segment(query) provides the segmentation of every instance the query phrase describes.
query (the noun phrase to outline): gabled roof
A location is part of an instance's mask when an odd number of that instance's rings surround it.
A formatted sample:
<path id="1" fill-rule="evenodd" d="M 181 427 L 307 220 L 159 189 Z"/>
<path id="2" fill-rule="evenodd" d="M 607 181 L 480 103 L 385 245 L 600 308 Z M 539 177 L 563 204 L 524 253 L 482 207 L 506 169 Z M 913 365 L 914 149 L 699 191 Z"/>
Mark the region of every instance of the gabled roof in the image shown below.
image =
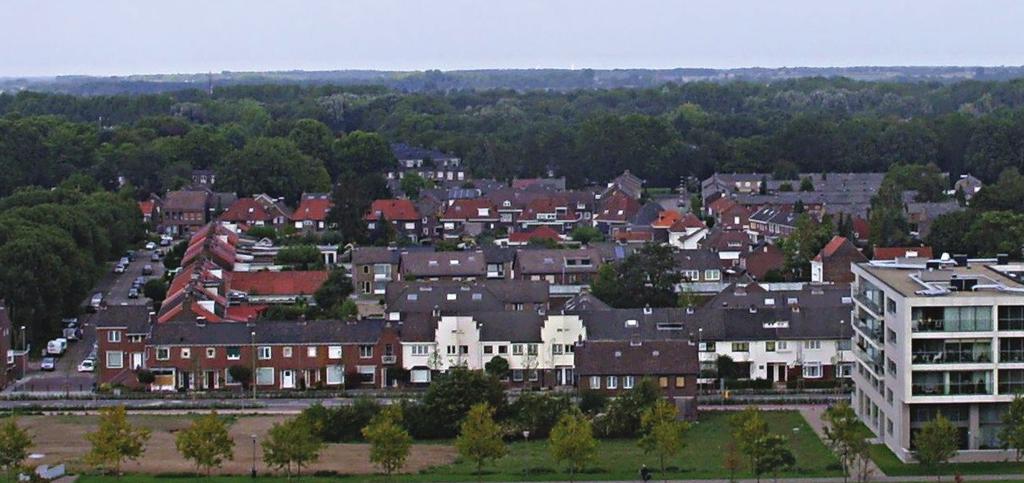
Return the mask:
<path id="1" fill-rule="evenodd" d="M 684 232 L 688 229 L 699 229 L 706 228 L 705 224 L 702 220 L 692 213 L 686 213 L 679 219 L 673 222 L 669 229 L 670 232 L 676 232 L 674 233 Z"/>
<path id="2" fill-rule="evenodd" d="M 720 268 L 720 263 L 718 255 L 710 250 L 706 249 L 696 249 L 692 250 L 678 250 L 673 255 L 675 266 L 679 271 L 688 270 L 712 270 Z"/>
<path id="3" fill-rule="evenodd" d="M 147 333 L 150 323 L 150 308 L 144 305 L 112 305 L 100 310 L 93 318 L 96 328 L 123 328 L 129 334 L 140 334 Z"/>
<path id="4" fill-rule="evenodd" d="M 612 239 L 620 243 L 645 243 L 653 241 L 654 237 L 654 233 L 648 229 L 627 230 L 625 229 L 615 229 L 612 235 Z"/>
<path id="5" fill-rule="evenodd" d="M 209 193 L 205 191 L 197 190 L 195 191 L 174 191 L 168 192 L 164 198 L 163 206 L 166 211 L 205 211 L 209 197 Z"/>
<path id="6" fill-rule="evenodd" d="M 934 258 L 932 246 L 923 246 L 921 247 L 878 247 L 874 248 L 873 255 L 873 260 L 893 260 L 906 257 L 913 258 L 923 258 L 930 259 Z"/>
<path id="7" fill-rule="evenodd" d="M 525 244 L 535 239 L 544 240 L 549 240 L 557 242 L 562 242 L 562 237 L 558 232 L 547 226 L 539 226 L 528 231 L 511 233 L 509 236 L 509 242 L 513 244 Z"/>
<path id="8" fill-rule="evenodd" d="M 254 332 L 256 344 L 278 344 L 282 343 L 305 344 L 375 344 L 389 323 L 382 320 L 366 319 L 359 321 L 321 320 L 311 321 L 255 321 L 250 324 L 242 323 L 207 324 L 201 326 L 192 321 L 175 321 L 157 325 L 153 330 L 151 340 L 153 345 L 246 345 L 252 343 Z"/>
<path id="9" fill-rule="evenodd" d="M 542 342 L 541 330 L 546 318 L 534 311 L 513 312 L 509 311 L 497 311 L 493 312 L 482 312 L 470 314 L 479 325 L 481 341 L 503 341 L 524 343 L 537 342 Z"/>
<path id="10" fill-rule="evenodd" d="M 742 265 L 749 275 L 755 279 L 763 279 L 769 270 L 776 269 L 783 269 L 785 258 L 783 252 L 775 245 L 769 243 L 765 243 L 753 248 L 750 252 L 744 254 L 742 261 Z"/>
<path id="11" fill-rule="evenodd" d="M 474 199 L 462 199 L 456 200 L 446 209 L 441 217 L 442 220 L 464 220 L 478 219 L 495 220 L 498 218 L 497 209 L 493 202 L 485 198 L 476 198 Z M 485 215 L 481 215 L 480 210 L 487 210 Z"/>
<path id="12" fill-rule="evenodd" d="M 300 203 L 294 212 L 292 218 L 297 221 L 325 221 L 332 206 L 332 202 L 329 197 L 308 197 L 304 195 Z"/>
<path id="13" fill-rule="evenodd" d="M 238 291 L 253 295 L 302 295 L 311 296 L 321 287 L 328 277 L 329 272 L 325 270 L 319 271 L 290 271 L 272 272 L 268 271 L 250 272 L 232 272 L 230 276 L 230 290 Z"/>
<path id="14" fill-rule="evenodd" d="M 438 160 L 445 159 L 452 159 L 456 157 L 442 152 L 438 150 L 415 146 L 411 146 L 404 143 L 392 143 L 391 148 L 392 152 L 397 160 L 426 159 Z"/>
<path id="15" fill-rule="evenodd" d="M 382 199 L 380 200 L 375 200 L 364 217 L 364 219 L 370 221 L 379 220 L 381 216 L 390 221 L 417 221 L 421 217 L 412 201 L 405 199 Z"/>
<path id="16" fill-rule="evenodd" d="M 154 200 L 150 199 L 151 200 L 139 201 L 138 204 L 141 213 L 145 216 L 153 216 L 156 204 Z"/>
<path id="17" fill-rule="evenodd" d="M 516 268 L 519 273 L 526 274 L 588 273 L 597 271 L 602 261 L 600 252 L 593 248 L 583 248 L 579 249 L 523 249 L 517 251 L 516 262 Z"/>
<path id="18" fill-rule="evenodd" d="M 436 277 L 481 276 L 486 275 L 486 261 L 482 251 L 463 251 L 441 252 L 412 251 L 401 253 L 400 270 L 404 278 L 415 277 L 421 277 L 425 278 Z"/>
<path id="19" fill-rule="evenodd" d="M 405 314 L 414 313 L 431 313 L 436 309 L 447 314 L 462 314 L 467 312 L 496 311 L 504 310 L 505 304 L 546 304 L 549 298 L 547 282 L 511 280 L 488 280 L 469 282 L 435 281 L 429 282 L 392 282 L 386 286 L 385 303 L 388 311 Z"/>
<path id="20" fill-rule="evenodd" d="M 260 202 L 253 198 L 240 198 L 219 216 L 219 220 L 240 223 L 250 223 L 262 222 L 267 223 L 272 221 L 274 217 Z"/>
<path id="21" fill-rule="evenodd" d="M 651 227 L 662 229 L 667 229 L 672 227 L 676 223 L 683 219 L 683 215 L 677 210 L 663 210 L 658 215 L 656 219 L 651 222 Z"/>
<path id="22" fill-rule="evenodd" d="M 666 340 L 633 342 L 629 340 L 619 341 L 588 341 L 576 345 L 574 359 L 577 373 L 583 375 L 697 375 L 699 370 L 697 346 L 686 340 Z"/>
<path id="23" fill-rule="evenodd" d="M 603 199 L 598 212 L 594 214 L 595 221 L 614 222 L 625 222 L 633 218 L 640 208 L 639 201 L 624 194 L 622 192 L 616 191 L 607 198 Z"/>
<path id="24" fill-rule="evenodd" d="M 848 257 L 856 261 L 867 261 L 866 257 L 846 238 L 841 236 L 834 236 L 821 250 L 813 260 L 819 262 L 826 261 L 832 257 L 841 256 Z"/>

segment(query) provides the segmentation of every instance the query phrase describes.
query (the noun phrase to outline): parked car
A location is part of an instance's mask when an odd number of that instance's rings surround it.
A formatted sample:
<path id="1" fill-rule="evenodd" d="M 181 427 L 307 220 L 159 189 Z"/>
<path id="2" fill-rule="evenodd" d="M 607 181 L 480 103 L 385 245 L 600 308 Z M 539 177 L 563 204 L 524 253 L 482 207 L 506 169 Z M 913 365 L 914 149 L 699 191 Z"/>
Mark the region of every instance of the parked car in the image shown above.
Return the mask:
<path id="1" fill-rule="evenodd" d="M 100 308 L 103 302 L 104 297 L 102 293 L 95 293 L 91 299 L 88 307 L 93 313 Z"/>
<path id="2" fill-rule="evenodd" d="M 152 262 L 156 262 L 160 261 L 160 252 L 158 251 L 154 251 L 151 255 L 150 259 Z"/>
<path id="3" fill-rule="evenodd" d="M 126 271 L 126 264 L 118 263 L 114 268 L 113 272 L 118 274 L 123 273 Z"/>
<path id="4" fill-rule="evenodd" d="M 51 340 L 47 344 L 47 354 L 51 355 L 58 356 L 62 355 L 67 349 L 68 345 L 68 340 L 62 337 Z"/>
<path id="5" fill-rule="evenodd" d="M 152 275 L 154 272 L 153 266 L 149 264 L 145 264 L 143 268 L 142 273 L 144 275 Z"/>
<path id="6" fill-rule="evenodd" d="M 148 250 L 154 250 L 156 247 L 156 243 L 152 242 L 148 242 L 147 244 L 146 242 L 145 249 Z"/>
<path id="7" fill-rule="evenodd" d="M 54 357 L 48 357 L 50 356 L 42 358 L 40 369 L 44 371 L 54 371 L 56 368 L 56 363 L 57 359 Z"/>
<path id="8" fill-rule="evenodd" d="M 119 263 L 124 265 L 126 266 L 130 264 L 131 260 L 129 257 L 125 256 L 126 257 L 122 257 L 119 261 Z"/>
<path id="9" fill-rule="evenodd" d="M 77 368 L 78 372 L 94 372 L 95 368 L 95 361 L 92 359 L 85 359 L 79 364 Z"/>
<path id="10" fill-rule="evenodd" d="M 76 341 L 80 339 L 82 335 L 82 330 L 76 325 L 71 325 L 64 328 L 62 332 L 63 338 L 67 339 L 70 342 Z"/>
<path id="11" fill-rule="evenodd" d="M 139 291 L 138 289 L 133 287 L 128 292 L 128 298 L 132 298 L 132 299 L 140 297 L 139 296 Z"/>
<path id="12" fill-rule="evenodd" d="M 135 256 L 135 252 L 132 250 L 128 250 L 125 254 L 124 258 L 128 259 L 130 261 L 134 260 Z"/>
<path id="13" fill-rule="evenodd" d="M 159 245 L 165 247 L 170 245 L 173 239 L 172 237 L 167 235 L 162 235 L 161 238 Z"/>

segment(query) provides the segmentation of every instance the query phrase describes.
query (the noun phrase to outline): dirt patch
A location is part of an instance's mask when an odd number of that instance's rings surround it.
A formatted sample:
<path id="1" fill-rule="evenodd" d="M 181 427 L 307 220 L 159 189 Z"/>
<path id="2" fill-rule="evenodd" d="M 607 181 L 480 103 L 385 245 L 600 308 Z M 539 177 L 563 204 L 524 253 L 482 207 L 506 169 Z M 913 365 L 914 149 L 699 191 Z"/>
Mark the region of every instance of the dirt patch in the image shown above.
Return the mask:
<path id="1" fill-rule="evenodd" d="M 81 468 L 81 457 L 88 452 L 90 446 L 84 435 L 96 429 L 97 416 L 31 416 L 18 418 L 18 423 L 31 431 L 35 444 L 31 452 L 45 455 L 37 464 L 69 463 L 73 468 Z M 188 426 L 192 422 L 189 416 L 129 415 L 130 422 L 150 428 L 153 432 L 144 456 L 137 462 L 128 463 L 123 467 L 126 472 L 157 474 L 190 472 L 195 467 L 179 455 L 174 444 L 175 432 Z M 234 461 L 227 461 L 217 474 L 249 474 L 253 461 L 252 435 L 256 435 L 256 462 L 259 473 L 271 471 L 263 465 L 259 443 L 274 423 L 284 421 L 286 416 L 241 416 L 230 426 L 230 433 L 235 441 Z M 318 462 L 305 471 L 332 471 L 343 474 L 370 474 L 378 471 L 368 462 L 369 446 L 365 444 L 332 444 L 326 446 Z M 415 472 L 429 467 L 453 463 L 457 451 L 451 445 L 433 444 L 418 444 L 413 446 L 404 471 Z"/>

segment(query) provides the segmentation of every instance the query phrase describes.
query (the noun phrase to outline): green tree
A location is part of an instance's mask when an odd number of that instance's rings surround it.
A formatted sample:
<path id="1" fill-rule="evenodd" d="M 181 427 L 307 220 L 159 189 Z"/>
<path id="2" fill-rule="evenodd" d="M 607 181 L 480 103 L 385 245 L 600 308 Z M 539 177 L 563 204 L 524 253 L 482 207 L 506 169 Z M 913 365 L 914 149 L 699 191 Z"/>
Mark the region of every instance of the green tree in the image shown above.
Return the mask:
<path id="1" fill-rule="evenodd" d="M 451 437 L 457 434 L 458 424 L 475 404 L 485 402 L 501 413 L 505 403 L 504 389 L 500 381 L 493 376 L 482 371 L 473 371 L 460 367 L 456 367 L 437 377 L 428 388 L 422 400 L 431 421 L 431 425 L 439 437 Z"/>
<path id="2" fill-rule="evenodd" d="M 323 268 L 323 258 L 318 248 L 314 245 L 294 245 L 281 248 L 275 257 L 275 263 L 289 267 L 298 270 L 317 270 Z"/>
<path id="3" fill-rule="evenodd" d="M 175 437 L 175 445 L 180 454 L 187 459 L 194 461 L 198 472 L 204 467 L 208 477 L 214 467 L 220 467 L 225 460 L 233 460 L 234 441 L 229 434 L 225 421 L 214 412 L 195 419 L 189 427 L 178 432 Z"/>
<path id="4" fill-rule="evenodd" d="M 84 461 L 91 466 L 111 470 L 119 477 L 121 473 L 121 466 L 125 461 L 136 460 L 144 453 L 146 444 L 150 438 L 151 432 L 148 428 L 134 426 L 128 422 L 124 406 L 101 409 L 98 427 L 95 432 L 87 433 L 84 438 L 91 443 L 90 451 L 84 456 Z"/>
<path id="5" fill-rule="evenodd" d="M 430 183 L 424 178 L 417 173 L 413 172 L 409 172 L 404 174 L 400 182 L 400 187 L 403 193 L 409 198 L 413 200 L 418 199 L 421 190 L 430 186 Z"/>
<path id="6" fill-rule="evenodd" d="M 368 240 L 367 225 L 363 218 L 368 211 L 373 201 L 390 197 L 386 182 L 378 175 L 363 173 L 357 174 L 351 171 L 346 171 L 339 177 L 332 196 L 333 206 L 328 215 L 328 222 L 337 228 L 342 234 L 346 242 L 353 243 L 362 243 Z"/>
<path id="7" fill-rule="evenodd" d="M 813 192 L 815 189 L 813 183 L 809 177 L 805 177 L 801 179 L 799 190 L 802 192 Z"/>
<path id="8" fill-rule="evenodd" d="M 810 267 L 810 260 L 827 244 L 834 234 L 834 228 L 828 216 L 820 223 L 815 221 L 808 213 L 798 215 L 794 231 L 788 236 L 780 240 L 778 244 L 785 257 L 785 268 L 796 277 L 801 280 L 809 279 Z"/>
<path id="9" fill-rule="evenodd" d="M 575 476 L 593 457 L 597 448 L 597 441 L 594 439 L 592 425 L 580 411 L 574 410 L 562 415 L 558 422 L 552 430 L 549 441 L 553 459 L 559 463 L 568 462 L 570 471 L 570 481 L 574 481 Z"/>
<path id="10" fill-rule="evenodd" d="M 1003 427 L 1000 431 L 998 440 L 1002 441 L 1004 448 L 1014 448 L 1016 461 L 1020 463 L 1022 455 L 1024 455 L 1024 397 L 1020 394 L 1016 394 L 1008 409 L 1002 416 Z"/>
<path id="11" fill-rule="evenodd" d="M 888 180 L 883 182 L 877 193 L 871 200 L 870 215 L 870 243 L 875 247 L 901 246 L 908 240 L 910 227 L 905 217 L 902 196 L 902 192 L 897 184 Z"/>
<path id="12" fill-rule="evenodd" d="M 392 405 L 385 408 L 372 419 L 369 425 L 362 430 L 363 437 L 370 443 L 370 461 L 380 467 L 390 480 L 392 474 L 403 467 L 411 449 L 412 439 L 408 432 L 401 426 L 402 414 L 401 406 Z"/>
<path id="13" fill-rule="evenodd" d="M 859 420 L 849 403 L 842 401 L 828 408 L 822 416 L 825 426 L 824 430 L 827 443 L 839 460 L 844 470 L 844 483 L 854 471 L 860 460 L 869 457 L 868 453 L 869 445 Z"/>
<path id="14" fill-rule="evenodd" d="M 461 456 L 475 463 L 477 475 L 481 474 L 483 466 L 490 460 L 495 460 L 502 457 L 508 452 L 502 437 L 501 427 L 494 420 L 494 410 L 486 403 L 478 403 L 472 407 L 460 426 L 460 432 L 455 444 Z"/>
<path id="15" fill-rule="evenodd" d="M 509 375 L 510 368 L 508 360 L 500 356 L 493 356 L 485 365 L 485 372 L 498 379 L 503 379 Z"/>
<path id="16" fill-rule="evenodd" d="M 672 247 L 653 244 L 647 244 L 617 264 L 605 264 L 599 270 L 598 275 L 592 285 L 593 294 L 612 306 L 621 308 L 630 307 L 671 307 L 676 305 L 677 299 L 675 287 L 681 280 L 681 276 L 675 266 L 674 253 Z"/>
<path id="17" fill-rule="evenodd" d="M 642 417 L 647 410 L 655 405 L 661 398 L 659 389 L 656 382 L 651 378 L 642 378 L 632 389 L 611 401 L 605 414 L 595 421 L 597 432 L 603 437 L 634 437 L 641 428 Z"/>
<path id="18" fill-rule="evenodd" d="M 584 245 L 587 245 L 593 242 L 604 241 L 604 235 L 596 227 L 581 225 L 573 229 L 569 236 L 572 240 Z"/>
<path id="19" fill-rule="evenodd" d="M 263 451 L 263 458 L 268 466 L 286 470 L 286 475 L 290 478 L 292 474 L 292 467 L 295 466 L 296 474 L 301 476 L 302 467 L 318 460 L 323 444 L 316 431 L 306 418 L 296 417 L 281 423 L 275 423 L 269 431 L 261 444 Z"/>
<path id="20" fill-rule="evenodd" d="M 229 367 L 228 369 L 228 373 L 234 381 L 238 382 L 242 385 L 243 389 L 248 389 L 252 383 L 253 375 L 252 369 L 245 365 L 236 364 Z"/>
<path id="21" fill-rule="evenodd" d="M 682 451 L 684 444 L 684 433 L 688 427 L 686 422 L 678 420 L 678 411 L 675 405 L 666 400 L 662 399 L 646 410 L 641 419 L 641 437 L 638 444 L 647 454 L 653 453 L 657 455 L 659 459 L 660 472 L 665 472 L 665 460 L 676 456 Z"/>
<path id="22" fill-rule="evenodd" d="M 916 446 L 914 454 L 919 463 L 926 468 L 932 469 L 936 474 L 937 481 L 941 481 L 940 466 L 948 462 L 956 453 L 958 449 L 958 431 L 947 418 L 940 414 L 936 418 L 925 424 L 917 434 L 914 442 Z"/>
<path id="23" fill-rule="evenodd" d="M 391 168 L 397 167 L 397 161 L 389 145 L 379 134 L 360 131 L 353 131 L 337 141 L 335 150 L 338 163 L 331 172 L 335 176 L 343 171 L 350 170 L 354 172 L 366 174 L 373 173 L 381 173 Z"/>
<path id="24" fill-rule="evenodd" d="M 15 417 L 12 416 L 5 419 L 0 425 L 0 467 L 9 477 L 20 468 L 22 463 L 28 455 L 28 449 L 33 446 L 32 439 L 28 431 L 18 426 Z"/>
<path id="25" fill-rule="evenodd" d="M 781 470 L 792 468 L 795 464 L 795 457 L 789 449 L 789 442 L 783 435 L 765 434 L 753 440 L 749 446 L 751 452 L 748 456 L 752 459 L 755 476 L 760 482 L 760 475 L 768 473 L 775 475 Z"/>
<path id="26" fill-rule="evenodd" d="M 767 424 L 758 408 L 751 406 L 738 413 L 731 415 L 729 420 L 732 438 L 741 453 L 747 457 L 751 470 L 756 472 L 760 448 L 755 445 L 757 441 L 769 435 Z"/>
<path id="27" fill-rule="evenodd" d="M 147 281 L 143 286 L 143 295 L 147 298 L 153 300 L 155 304 L 161 303 L 165 298 L 168 288 L 168 284 L 163 279 L 155 278 Z"/>
<path id="28" fill-rule="evenodd" d="M 345 302 L 353 290 L 350 277 L 347 271 L 341 267 L 332 269 L 323 285 L 314 293 L 314 298 L 318 306 L 325 310 L 330 310 L 339 306 Z"/>
<path id="29" fill-rule="evenodd" d="M 330 166 L 334 154 L 333 150 L 334 136 L 330 129 L 325 124 L 313 119 L 299 119 L 295 124 L 288 137 L 302 153 L 312 158 L 317 159 Z"/>
<path id="30" fill-rule="evenodd" d="M 267 193 L 273 196 L 282 196 L 291 204 L 297 203 L 302 192 L 321 192 L 329 190 L 331 179 L 321 160 L 315 159 L 303 154 L 293 142 L 284 138 L 258 138 L 248 141 L 243 149 L 229 154 L 217 168 L 217 188 L 236 192 L 241 196 L 249 196 L 261 193 Z"/>

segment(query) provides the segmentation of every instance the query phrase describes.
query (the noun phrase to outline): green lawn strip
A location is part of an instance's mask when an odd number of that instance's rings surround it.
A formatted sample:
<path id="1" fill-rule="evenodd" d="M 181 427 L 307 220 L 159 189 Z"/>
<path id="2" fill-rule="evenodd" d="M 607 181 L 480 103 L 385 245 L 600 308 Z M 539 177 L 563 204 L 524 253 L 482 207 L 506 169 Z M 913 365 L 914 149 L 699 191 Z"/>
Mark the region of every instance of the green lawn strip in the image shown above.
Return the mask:
<path id="1" fill-rule="evenodd" d="M 887 446 L 879 444 L 871 446 L 871 457 L 881 470 L 888 476 L 917 476 L 934 475 L 935 471 L 925 468 L 918 464 L 909 464 L 901 462 Z M 990 475 L 1013 474 L 1024 474 L 1024 463 L 1011 462 L 1005 462 L 953 463 L 939 467 L 938 472 L 942 474 L 951 476 L 958 472 L 963 475 Z"/>
<path id="2" fill-rule="evenodd" d="M 686 434 L 687 445 L 680 457 L 666 463 L 667 474 L 660 475 L 657 457 L 645 455 L 634 440 L 600 440 L 595 460 L 575 479 L 592 480 L 637 480 L 639 467 L 644 464 L 654 471 L 656 479 L 707 479 L 728 477 L 728 471 L 722 468 L 726 444 L 729 440 L 728 412 L 705 412 Z M 484 468 L 484 474 L 477 475 L 473 464 L 459 459 L 453 464 L 432 468 L 419 473 L 396 476 L 393 481 L 413 483 L 419 482 L 472 481 L 569 480 L 569 475 L 564 465 L 553 462 L 546 440 L 510 443 L 508 455 Z M 779 411 L 766 414 L 771 432 L 786 435 L 792 443 L 790 447 L 796 456 L 797 468 L 779 475 L 783 477 L 818 477 L 841 476 L 836 459 L 817 437 L 797 411 Z M 121 481 L 158 482 L 195 480 L 193 477 L 149 476 L 133 475 Z M 346 478 L 361 481 L 384 481 L 383 477 L 360 475 Z M 84 477 L 81 482 L 108 482 L 114 479 L 103 477 Z M 248 477 L 225 477 L 208 481 L 240 481 Z M 752 477 L 748 470 L 736 473 L 739 478 Z M 261 478 L 261 481 L 280 481 L 276 478 Z M 321 481 L 315 478 L 303 478 L 303 481 Z"/>

